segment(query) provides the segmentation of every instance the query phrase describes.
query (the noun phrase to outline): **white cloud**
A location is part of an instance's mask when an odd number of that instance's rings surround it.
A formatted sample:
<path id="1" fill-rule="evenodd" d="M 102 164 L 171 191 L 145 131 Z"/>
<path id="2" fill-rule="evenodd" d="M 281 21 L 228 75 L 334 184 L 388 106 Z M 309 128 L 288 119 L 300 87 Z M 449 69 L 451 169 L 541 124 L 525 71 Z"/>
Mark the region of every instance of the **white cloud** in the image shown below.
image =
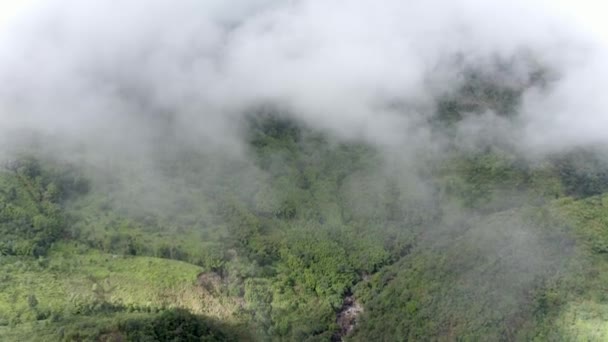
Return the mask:
<path id="1" fill-rule="evenodd" d="M 431 143 L 428 127 L 421 124 L 430 115 L 433 96 L 456 86 L 460 70 L 455 60 L 480 66 L 498 56 L 507 60 L 527 49 L 542 64 L 558 70 L 562 78 L 549 92 L 526 94 L 522 142 L 542 150 L 572 144 L 604 142 L 600 132 L 608 129 L 605 117 L 607 106 L 600 93 L 608 78 L 601 63 L 602 50 L 580 25 L 544 2 L 456 0 L 403 1 L 389 0 L 378 3 L 370 0 L 332 1 L 311 0 L 289 1 L 260 0 L 256 1 L 139 0 L 111 1 L 48 0 L 38 3 L 0 36 L 0 127 L 6 131 L 22 125 L 95 144 L 128 144 L 145 138 L 163 116 L 172 116 L 177 130 L 218 140 L 233 138 L 235 121 L 245 109 L 262 102 L 276 102 L 302 121 L 345 137 L 362 137 L 378 144 L 419 146 Z M 528 78 L 526 65 L 522 64 L 508 78 L 519 83 Z"/>

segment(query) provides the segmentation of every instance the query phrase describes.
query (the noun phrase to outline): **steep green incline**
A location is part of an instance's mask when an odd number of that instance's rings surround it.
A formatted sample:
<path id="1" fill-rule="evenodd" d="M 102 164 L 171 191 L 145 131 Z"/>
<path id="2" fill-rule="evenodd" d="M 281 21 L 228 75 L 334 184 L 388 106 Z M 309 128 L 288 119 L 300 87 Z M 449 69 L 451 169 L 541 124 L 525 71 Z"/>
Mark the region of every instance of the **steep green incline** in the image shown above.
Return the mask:
<path id="1" fill-rule="evenodd" d="M 355 337 L 356 340 L 365 340 L 381 335 L 390 340 L 405 338 L 412 340 L 424 339 L 433 336 L 449 340 L 457 337 L 466 339 L 513 340 L 528 340 L 536 336 L 543 325 L 549 310 L 542 301 L 547 292 L 560 280 L 561 273 L 569 269 L 574 250 L 574 243 L 565 227 L 547 222 L 535 215 L 547 209 L 530 207 L 517 210 L 505 211 L 479 218 L 473 218 L 459 223 L 463 225 L 461 232 L 448 241 L 434 237 L 420 242 L 412 253 L 396 264 L 384 269 L 366 282 L 358 284 L 355 294 L 364 301 L 367 310 Z"/>
<path id="2" fill-rule="evenodd" d="M 168 340 L 336 340 L 342 338 L 353 340 L 542 340 L 603 339 L 606 307 L 604 269 L 608 267 L 608 207 L 606 167 L 596 152 L 564 154 L 532 165 L 507 148 L 492 147 L 477 152 L 457 150 L 405 167 L 371 146 L 355 141 L 335 141 L 296 122 L 271 115 L 252 116 L 248 124 L 249 159 L 206 153 L 179 146 L 155 161 L 123 161 L 120 169 L 103 170 L 44 159 L 33 152 L 6 163 L 0 174 L 0 340 Z M 336 321 L 351 295 L 362 310 L 346 327 Z"/>

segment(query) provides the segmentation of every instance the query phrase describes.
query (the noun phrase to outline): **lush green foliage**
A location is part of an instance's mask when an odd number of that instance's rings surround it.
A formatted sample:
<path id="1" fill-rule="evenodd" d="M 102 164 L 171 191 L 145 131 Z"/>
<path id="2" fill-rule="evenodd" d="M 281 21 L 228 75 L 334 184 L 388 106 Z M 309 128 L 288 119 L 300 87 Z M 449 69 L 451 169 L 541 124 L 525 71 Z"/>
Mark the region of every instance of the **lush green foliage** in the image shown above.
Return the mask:
<path id="1" fill-rule="evenodd" d="M 340 142 L 286 119 L 264 114 L 250 117 L 248 136 L 251 160 L 214 155 L 180 147 L 163 156 L 156 175 L 139 174 L 146 166 L 125 162 L 121 173 L 109 174 L 26 156 L 7 164 L 0 174 L 0 339 L 7 340 L 176 340 L 330 340 L 340 328 L 335 317 L 346 296 L 352 294 L 364 308 L 351 340 L 515 340 L 602 339 L 608 332 L 601 329 L 607 306 L 604 275 L 608 273 L 608 229 L 605 167 L 594 153 L 560 156 L 538 165 L 529 164 L 508 150 L 495 147 L 474 153 L 455 150 L 418 170 L 423 176 L 405 174 L 374 148 L 356 141 Z M 473 97 L 517 100 L 517 94 L 499 90 L 487 94 L 465 89 Z M 485 103 L 493 109 L 498 103 Z"/>
<path id="2" fill-rule="evenodd" d="M 88 189 L 88 183 L 78 176 L 71 169 L 47 170 L 42 168 L 39 161 L 30 157 L 26 157 L 12 162 L 8 162 L 0 173 L 0 233 L 3 238 L 0 242 L 0 255 L 26 255 L 41 256 L 45 254 L 53 242 L 60 238 L 67 220 L 59 205 L 74 193 L 85 193 Z"/>

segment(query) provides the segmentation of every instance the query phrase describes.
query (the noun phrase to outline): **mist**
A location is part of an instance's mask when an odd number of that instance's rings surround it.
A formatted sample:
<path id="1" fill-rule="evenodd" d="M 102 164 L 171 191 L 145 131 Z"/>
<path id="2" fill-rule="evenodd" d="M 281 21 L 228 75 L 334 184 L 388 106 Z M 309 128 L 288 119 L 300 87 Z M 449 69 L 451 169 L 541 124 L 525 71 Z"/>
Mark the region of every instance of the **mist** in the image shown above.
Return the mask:
<path id="1" fill-rule="evenodd" d="M 238 240 L 271 231 L 286 241 L 309 238 L 302 234 L 322 228 L 364 251 L 355 237 L 374 235 L 378 230 L 386 241 L 410 232 L 417 242 L 402 248 L 381 265 L 422 276 L 405 256 L 413 248 L 424 263 L 437 254 L 443 258 L 436 273 L 456 284 L 445 297 L 428 304 L 430 312 L 451 306 L 452 298 L 473 313 L 478 302 L 465 299 L 475 295 L 501 312 L 493 323 L 515 318 L 539 283 L 559 273 L 575 250 L 563 227 L 550 231 L 539 207 L 562 195 L 578 195 L 550 182 L 561 176 L 544 177 L 563 155 L 592 151 L 597 165 L 608 161 L 608 99 L 601 93 L 608 83 L 608 49 L 603 38 L 545 1 L 498 1 L 460 0 L 399 1 L 243 0 L 137 0 L 109 1 L 48 0 L 36 2 L 9 20 L 0 31 L 0 161 L 6 161 L 33 152 L 38 158 L 79 166 L 91 181 L 95 195 L 66 205 L 76 222 L 69 232 L 74 238 L 78 229 L 88 233 L 83 242 L 99 238 L 84 226 L 99 219 L 106 232 L 120 221 L 107 212 L 134 218 L 133 229 L 165 239 L 188 230 L 209 245 L 230 246 L 230 252 L 221 252 L 223 262 L 243 262 L 225 236 Z M 229 281 L 232 272 L 274 274 L 263 267 L 289 252 L 287 241 L 272 245 L 268 236 L 247 242 L 254 271 L 221 270 Z M 381 266 L 375 265 L 358 273 L 362 283 Z M 329 312 L 340 305 L 342 296 L 327 290 L 332 301 Z M 187 261 L 221 273 L 213 262 L 194 260 Z M 588 160 L 573 160 L 572 169 L 584 169 Z M 393 245 L 378 238 L 378 249 Z M 257 257 L 260 250 L 272 256 Z"/>
<path id="2" fill-rule="evenodd" d="M 36 4 L 2 31 L 0 50 L 0 102 L 3 136 L 19 128 L 41 132 L 99 149 L 103 147 L 112 151 L 145 148 L 161 121 L 169 119 L 179 136 L 238 150 L 241 141 L 239 127 L 243 116 L 261 104 L 275 105 L 299 121 L 344 139 L 361 139 L 379 146 L 397 146 L 415 149 L 438 144 L 427 123 L 437 99 L 461 86 L 465 69 L 473 67 L 502 83 L 524 88 L 523 101 L 517 119 L 496 125 L 495 113 L 489 112 L 485 136 L 505 129 L 521 143 L 520 150 L 546 152 L 605 142 L 606 105 L 600 92 L 608 75 L 602 64 L 606 50 L 576 26 L 563 20 L 544 6 L 520 2 L 485 3 L 477 1 L 436 1 L 424 3 L 389 1 L 378 7 L 367 1 L 323 3 L 319 1 L 279 2 L 275 1 L 235 2 L 203 1 L 127 1 L 118 5 L 110 1 L 82 2 L 53 0 Z M 539 66 L 555 75 L 546 87 L 529 86 L 531 75 Z M 509 72 L 499 72 L 496 60 L 508 63 Z M 464 123 L 465 139 L 476 139 Z"/>

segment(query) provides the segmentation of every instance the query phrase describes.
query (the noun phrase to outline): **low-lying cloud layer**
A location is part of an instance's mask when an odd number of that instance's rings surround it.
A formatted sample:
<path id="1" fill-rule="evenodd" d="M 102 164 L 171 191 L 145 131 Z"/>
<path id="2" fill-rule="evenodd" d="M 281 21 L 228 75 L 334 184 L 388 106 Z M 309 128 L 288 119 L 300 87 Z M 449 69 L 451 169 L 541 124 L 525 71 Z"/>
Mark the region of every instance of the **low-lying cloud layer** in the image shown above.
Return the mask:
<path id="1" fill-rule="evenodd" d="M 372 143 L 391 146 L 427 147 L 435 143 L 428 121 L 435 111 L 436 99 L 458 88 L 463 82 L 463 71 L 473 67 L 495 76 L 497 84 L 527 85 L 539 66 L 554 76 L 546 87 L 528 86 L 516 119 L 504 120 L 490 111 L 479 120 L 462 122 L 463 140 L 476 141 L 477 135 L 509 135 L 521 149 L 543 153 L 579 146 L 608 143 L 608 102 L 601 93 L 608 79 L 605 50 L 575 25 L 560 19 L 544 5 L 522 1 L 433 0 L 429 1 L 330 1 L 311 0 L 289 1 L 261 0 L 251 1 L 149 0 L 105 1 L 52 0 L 39 3 L 0 33 L 0 134 L 5 137 L 19 129 L 39 131 L 103 150 L 143 149 L 166 129 L 198 144 L 213 143 L 234 148 L 239 146 L 239 123 L 244 113 L 262 104 L 274 104 L 304 123 L 344 138 L 362 138 Z M 507 61 L 508 71 L 500 71 L 496 61 Z"/>

